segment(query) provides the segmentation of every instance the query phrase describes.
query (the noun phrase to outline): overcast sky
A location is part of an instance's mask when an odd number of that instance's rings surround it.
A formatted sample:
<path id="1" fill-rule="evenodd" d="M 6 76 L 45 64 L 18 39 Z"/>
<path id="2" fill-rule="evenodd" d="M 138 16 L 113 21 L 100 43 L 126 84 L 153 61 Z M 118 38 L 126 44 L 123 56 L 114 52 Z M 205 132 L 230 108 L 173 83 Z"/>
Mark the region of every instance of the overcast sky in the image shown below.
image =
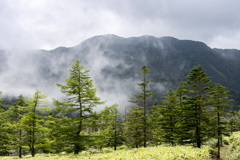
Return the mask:
<path id="1" fill-rule="evenodd" d="M 123 37 L 128 37 L 146 35 L 150 35 L 158 37 L 167 36 L 171 36 L 180 39 L 187 39 L 201 41 L 213 48 L 233 48 L 240 49 L 240 0 L 145 0 L 0 0 L 0 49 L 53 49 L 60 46 L 64 46 L 69 47 L 77 45 L 86 39 L 96 35 L 113 34 Z"/>

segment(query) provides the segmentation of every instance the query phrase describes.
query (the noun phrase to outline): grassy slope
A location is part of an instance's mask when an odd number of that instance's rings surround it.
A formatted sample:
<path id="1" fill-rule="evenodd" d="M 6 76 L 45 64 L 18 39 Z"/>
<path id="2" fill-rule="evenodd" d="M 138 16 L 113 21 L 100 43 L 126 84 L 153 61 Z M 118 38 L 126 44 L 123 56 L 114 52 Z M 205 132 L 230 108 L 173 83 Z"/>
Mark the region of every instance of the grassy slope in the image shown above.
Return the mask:
<path id="1" fill-rule="evenodd" d="M 36 157 L 32 158 L 28 156 L 21 159 L 43 160 L 47 159 L 50 160 L 54 160 L 59 159 L 57 160 L 75 159 L 88 160 L 90 159 L 95 160 L 99 159 L 104 160 L 112 159 L 117 160 L 124 160 L 147 159 L 152 160 L 156 159 L 167 160 L 174 160 L 172 159 L 179 160 L 206 160 L 210 159 L 209 152 L 209 148 L 207 147 L 203 147 L 202 149 L 194 148 L 188 146 L 184 146 L 168 147 L 161 146 L 157 147 L 153 147 L 134 149 L 123 149 L 115 151 L 111 149 L 104 149 L 101 151 L 93 150 L 95 151 L 84 151 L 77 155 L 71 154 L 37 154 Z M 1 160 L 9 160 L 18 159 L 17 157 L 0 157 Z"/>
<path id="2" fill-rule="evenodd" d="M 223 159 L 230 160 L 239 160 L 240 158 L 240 131 L 236 132 L 235 132 L 228 138 L 227 139 L 227 140 L 229 144 L 229 145 L 224 147 L 223 150 L 224 152 L 225 150 L 225 155 L 223 151 Z"/>

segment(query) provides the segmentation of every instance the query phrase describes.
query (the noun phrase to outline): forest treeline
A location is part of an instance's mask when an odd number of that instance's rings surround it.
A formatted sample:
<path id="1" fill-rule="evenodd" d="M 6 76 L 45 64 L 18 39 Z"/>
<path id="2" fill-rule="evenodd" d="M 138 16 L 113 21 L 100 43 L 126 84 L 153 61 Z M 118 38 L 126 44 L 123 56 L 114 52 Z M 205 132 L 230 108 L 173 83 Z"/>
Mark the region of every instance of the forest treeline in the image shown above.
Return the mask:
<path id="1" fill-rule="evenodd" d="M 47 107 L 47 95 L 38 90 L 29 99 L 19 95 L 14 105 L 6 106 L 1 103 L 3 99 L 0 91 L 0 156 L 4 156 L 16 154 L 20 157 L 26 154 L 47 153 L 73 152 L 77 154 L 82 151 L 92 148 L 112 147 L 116 150 L 118 146 L 124 145 L 134 148 L 151 146 L 155 146 L 163 144 L 176 145 L 190 145 L 200 148 L 207 141 L 213 138 L 218 140 L 217 144 L 218 152 L 217 156 L 220 157 L 220 150 L 223 135 L 228 135 L 235 131 L 240 130 L 240 126 L 239 113 L 231 111 L 229 92 L 226 88 L 219 84 L 214 84 L 201 66 L 196 66 L 190 70 L 187 80 L 180 82 L 178 87 L 175 91 L 171 89 L 166 93 L 163 100 L 161 100 L 161 106 L 156 99 L 150 107 L 149 102 L 154 94 L 148 88 L 150 81 L 147 76 L 151 73 L 145 65 L 140 70 L 141 81 L 137 84 L 142 90 L 134 95 L 135 99 L 128 101 L 132 104 L 132 108 L 127 109 L 124 115 L 120 114 L 117 108 L 119 104 L 114 104 L 106 107 L 98 113 L 93 110 L 99 105 L 106 103 L 96 96 L 96 89 L 89 74 L 90 70 L 85 70 L 77 59 L 72 65 L 69 71 L 69 76 L 66 80 L 65 84 L 56 84 L 67 97 L 65 101 L 53 99 L 54 109 Z"/>

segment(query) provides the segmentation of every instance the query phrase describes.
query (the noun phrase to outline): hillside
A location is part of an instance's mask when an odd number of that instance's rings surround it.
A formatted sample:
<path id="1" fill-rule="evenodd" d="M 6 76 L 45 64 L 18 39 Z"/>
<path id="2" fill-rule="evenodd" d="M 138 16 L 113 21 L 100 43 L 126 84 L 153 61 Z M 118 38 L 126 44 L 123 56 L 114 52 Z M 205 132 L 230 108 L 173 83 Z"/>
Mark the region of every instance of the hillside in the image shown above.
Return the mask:
<path id="1" fill-rule="evenodd" d="M 120 102 L 120 108 L 130 107 L 128 101 L 134 98 L 133 96 L 139 89 L 136 83 L 139 82 L 139 71 L 142 65 L 146 65 L 151 71 L 148 78 L 151 78 L 151 90 L 157 94 L 154 98 L 162 97 L 166 93 L 169 88 L 175 89 L 181 80 L 185 80 L 185 78 L 192 67 L 199 64 L 206 69 L 208 76 L 212 77 L 213 83 L 219 83 L 230 89 L 235 101 L 235 105 L 240 105 L 240 86 L 239 82 L 240 76 L 240 50 L 232 50 L 212 49 L 202 42 L 187 40 L 180 40 L 170 37 L 155 38 L 157 37 L 147 36 L 124 38 L 113 35 L 104 35 L 90 38 L 84 41 L 77 46 L 68 48 L 64 47 L 60 47 L 53 50 L 17 51 L 12 51 L 0 50 L 0 89 L 4 94 L 17 96 L 19 94 L 31 95 L 35 88 L 42 89 L 44 93 L 48 94 L 52 97 L 61 97 L 60 90 L 56 87 L 55 82 L 62 83 L 67 76 L 68 69 L 75 58 L 80 59 L 81 64 L 85 66 L 87 69 L 91 69 L 91 75 L 94 80 L 94 84 L 98 87 L 98 95 L 104 100 L 108 100 L 110 104 Z"/>

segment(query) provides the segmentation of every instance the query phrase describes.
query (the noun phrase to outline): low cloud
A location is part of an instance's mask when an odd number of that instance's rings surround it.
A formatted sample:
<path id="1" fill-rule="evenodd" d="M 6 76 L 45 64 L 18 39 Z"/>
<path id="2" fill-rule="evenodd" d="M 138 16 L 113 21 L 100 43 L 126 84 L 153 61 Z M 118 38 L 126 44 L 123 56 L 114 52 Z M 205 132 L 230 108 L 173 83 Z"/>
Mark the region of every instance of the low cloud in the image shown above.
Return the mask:
<path id="1" fill-rule="evenodd" d="M 205 0 L 201 1 L 193 1 L 187 0 L 177 1 L 155 0 L 138 2 L 138 0 L 126 1 L 121 1 L 101 0 L 97 2 L 92 0 L 87 1 L 79 0 L 62 1 L 52 0 L 44 0 L 38 1 L 26 0 L 16 1 L 2 0 L 0 3 L 0 37 L 1 35 L 0 46 L 1 49 L 52 49 L 61 46 L 71 47 L 92 36 L 106 34 L 114 34 L 126 37 L 146 35 L 151 35 L 159 37 L 166 36 L 170 36 L 182 39 L 188 39 L 202 41 L 213 47 L 228 48 L 238 48 L 239 40 L 240 20 L 238 12 L 240 2 L 236 0 L 230 2 L 226 1 L 216 1 L 218 0 L 209 1 Z"/>

